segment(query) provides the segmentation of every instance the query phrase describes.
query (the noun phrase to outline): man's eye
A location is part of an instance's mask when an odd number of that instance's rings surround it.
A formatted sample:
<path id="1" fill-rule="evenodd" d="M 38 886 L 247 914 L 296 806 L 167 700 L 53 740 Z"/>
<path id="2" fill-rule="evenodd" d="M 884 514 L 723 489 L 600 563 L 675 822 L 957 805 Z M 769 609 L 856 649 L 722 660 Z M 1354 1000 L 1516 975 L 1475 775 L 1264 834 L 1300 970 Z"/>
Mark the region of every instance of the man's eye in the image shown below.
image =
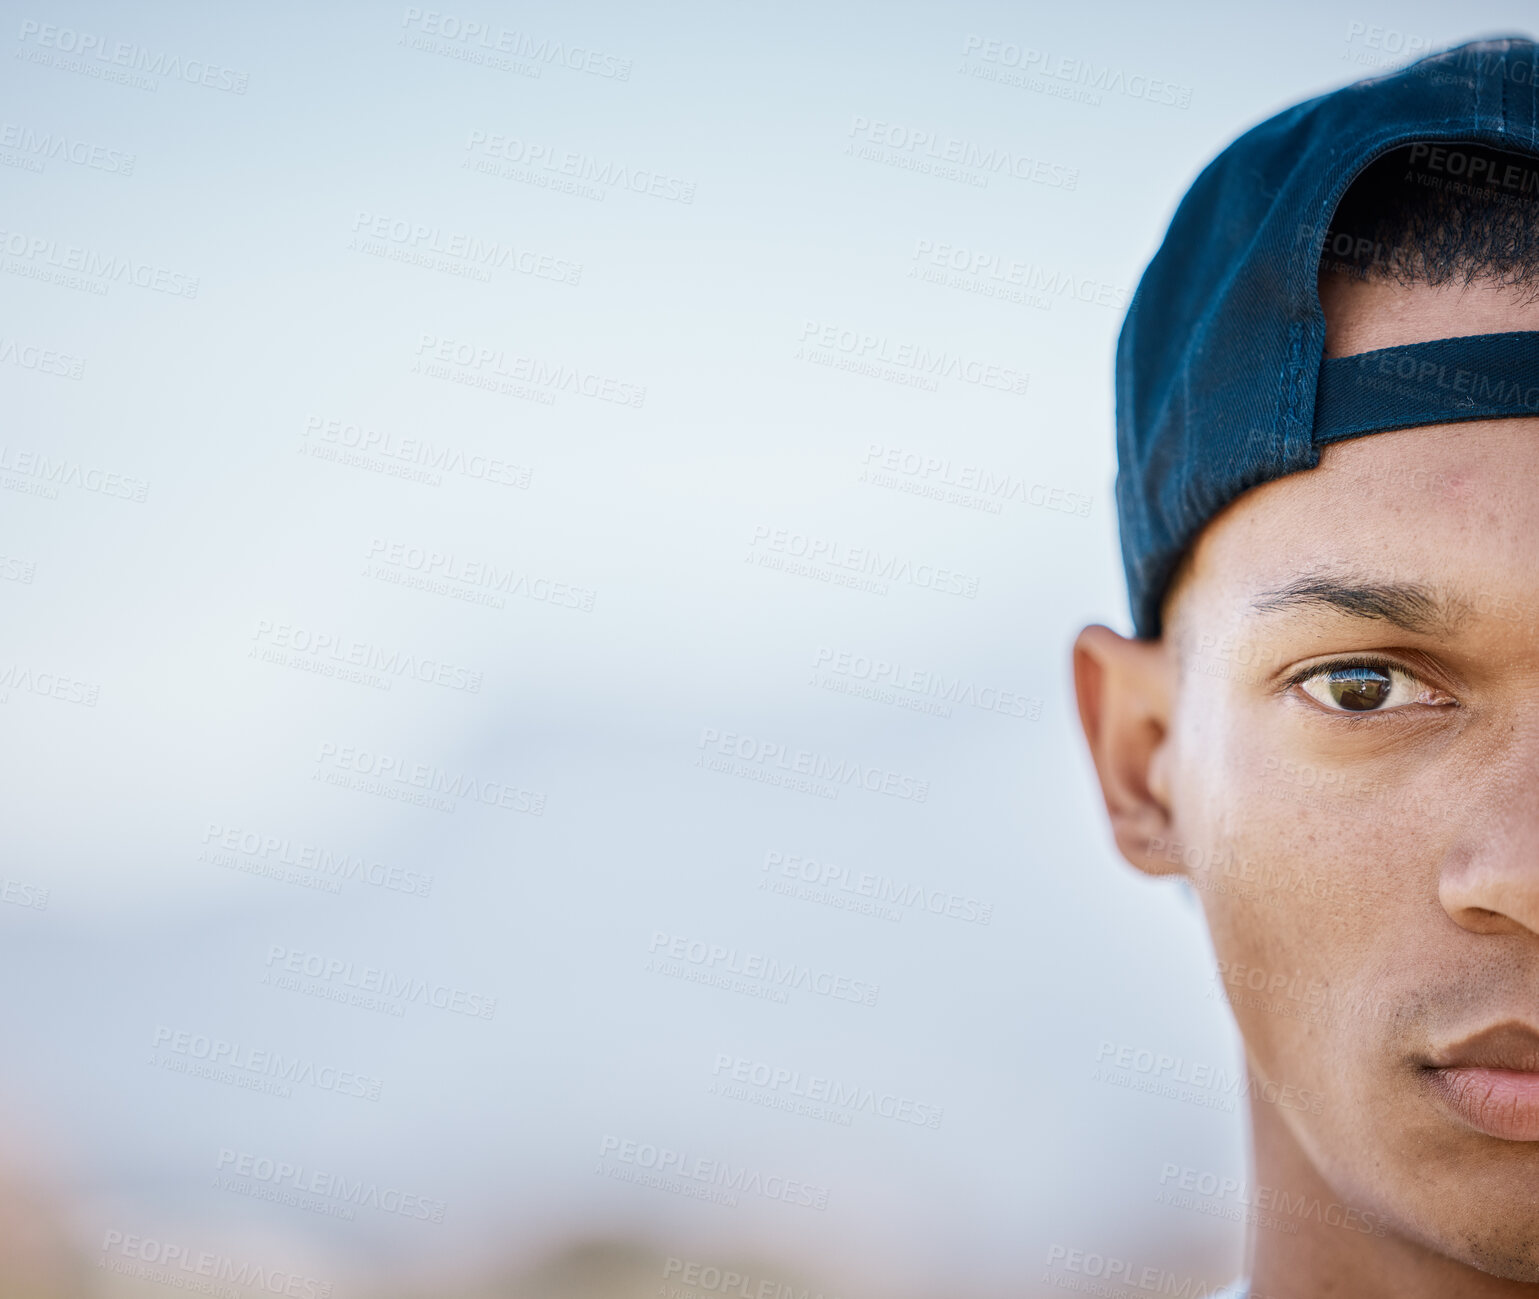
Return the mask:
<path id="1" fill-rule="evenodd" d="M 1301 689 L 1329 710 L 1354 712 L 1385 711 L 1418 701 L 1424 692 L 1416 679 L 1404 671 L 1388 666 L 1353 666 L 1325 667 L 1300 682 Z"/>

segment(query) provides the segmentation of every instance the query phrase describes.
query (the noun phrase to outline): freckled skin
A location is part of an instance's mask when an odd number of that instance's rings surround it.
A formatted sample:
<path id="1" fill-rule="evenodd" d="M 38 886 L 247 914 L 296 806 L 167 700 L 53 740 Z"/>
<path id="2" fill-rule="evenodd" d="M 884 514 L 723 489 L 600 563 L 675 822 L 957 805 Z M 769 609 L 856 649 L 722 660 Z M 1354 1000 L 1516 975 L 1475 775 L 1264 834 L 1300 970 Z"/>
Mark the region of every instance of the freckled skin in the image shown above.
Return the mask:
<path id="1" fill-rule="evenodd" d="M 1080 710 L 1119 848 L 1142 871 L 1186 874 L 1199 892 L 1255 1084 L 1288 1085 L 1293 1101 L 1251 1103 L 1257 1183 L 1336 1211 L 1294 1215 L 1299 1232 L 1256 1231 L 1252 1280 L 1257 1296 L 1425 1299 L 1539 1295 L 1539 1142 L 1496 1139 L 1464 1123 L 1433 1095 L 1425 1066 L 1430 1053 L 1504 1020 L 1539 1027 L 1539 419 L 1511 419 L 1399 430 L 1327 446 L 1318 468 L 1252 489 L 1207 525 L 1167 599 L 1162 640 L 1140 643 L 1088 627 L 1075 645 Z M 1539 328 L 1539 307 L 1491 284 L 1451 288 L 1323 284 L 1332 355 L 1472 332 Z M 1443 596 L 1451 618 L 1419 632 L 1321 607 L 1255 613 L 1257 597 L 1319 572 L 1414 586 Z M 1415 674 L 1418 703 L 1379 713 L 1332 713 L 1286 679 L 1312 664 L 1361 656 L 1385 658 Z M 1258 863 L 1272 878 L 1309 877 L 1318 889 L 1224 888 L 1212 864 L 1232 857 Z M 1174 865 L 1162 844 L 1196 849 Z"/>

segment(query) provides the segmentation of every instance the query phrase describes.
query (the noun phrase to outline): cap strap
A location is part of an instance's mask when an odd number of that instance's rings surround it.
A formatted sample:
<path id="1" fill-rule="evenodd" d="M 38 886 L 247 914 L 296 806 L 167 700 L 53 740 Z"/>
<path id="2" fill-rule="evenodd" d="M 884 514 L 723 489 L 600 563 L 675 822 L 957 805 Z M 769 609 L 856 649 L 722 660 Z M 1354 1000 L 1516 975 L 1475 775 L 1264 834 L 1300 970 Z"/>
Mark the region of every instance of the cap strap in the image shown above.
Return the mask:
<path id="1" fill-rule="evenodd" d="M 1316 446 L 1374 432 L 1433 424 L 1482 419 L 1539 415 L 1539 330 L 1456 337 L 1397 346 L 1322 361 L 1316 397 L 1313 439 Z"/>

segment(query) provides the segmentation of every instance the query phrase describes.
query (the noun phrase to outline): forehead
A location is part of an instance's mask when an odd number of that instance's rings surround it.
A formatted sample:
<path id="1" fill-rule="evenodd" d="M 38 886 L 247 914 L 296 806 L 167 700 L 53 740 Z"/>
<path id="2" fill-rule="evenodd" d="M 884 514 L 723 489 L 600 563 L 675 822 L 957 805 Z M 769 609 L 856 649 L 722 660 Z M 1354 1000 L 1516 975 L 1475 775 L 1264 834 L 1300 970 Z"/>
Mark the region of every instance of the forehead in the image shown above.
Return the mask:
<path id="1" fill-rule="evenodd" d="M 1386 584 L 1405 584 L 1433 590 L 1451 604 L 1475 609 L 1539 607 L 1539 419 L 1523 418 L 1433 426 L 1367 435 L 1323 448 L 1318 468 L 1270 482 L 1245 494 L 1209 524 L 1197 542 L 1175 606 L 1229 623 L 1251 615 L 1260 598 L 1319 573 Z"/>
<path id="2" fill-rule="evenodd" d="M 1326 356 L 1347 356 L 1386 347 L 1445 338 L 1511 331 L 1539 330 L 1539 297 L 1532 291 L 1488 279 L 1450 281 L 1434 287 L 1426 284 L 1404 285 L 1391 280 L 1354 280 L 1341 275 L 1328 275 L 1321 278 L 1319 290 L 1327 327 Z"/>
<path id="3" fill-rule="evenodd" d="M 1218 614 L 1232 622 L 1248 612 L 1258 597 L 1320 574 L 1427 588 L 1454 605 L 1520 607 L 1539 615 L 1539 419 L 1522 418 L 1432 426 L 1366 435 L 1324 447 L 1317 468 L 1269 482 L 1244 494 L 1206 525 L 1193 548 L 1169 612 L 1182 617 L 1188 594 L 1202 598 L 1205 622 Z M 1432 286 L 1326 276 L 1319 287 L 1327 325 L 1326 355 L 1339 356 L 1410 343 L 1483 333 L 1539 329 L 1539 297 L 1489 279 Z"/>

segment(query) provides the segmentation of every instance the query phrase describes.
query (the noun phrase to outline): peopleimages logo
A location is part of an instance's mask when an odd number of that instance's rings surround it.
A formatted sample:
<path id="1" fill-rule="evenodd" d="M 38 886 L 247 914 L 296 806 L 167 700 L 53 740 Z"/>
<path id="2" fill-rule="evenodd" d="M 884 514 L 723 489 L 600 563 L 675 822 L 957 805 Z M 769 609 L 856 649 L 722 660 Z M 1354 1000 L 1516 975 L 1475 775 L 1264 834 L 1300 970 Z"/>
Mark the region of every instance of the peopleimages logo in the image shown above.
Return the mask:
<path id="1" fill-rule="evenodd" d="M 528 355 L 451 339 L 424 332 L 420 334 L 415 351 L 419 359 L 415 366 L 448 366 L 488 380 L 503 379 L 547 393 L 563 392 L 615 404 L 638 408 L 644 405 L 647 388 L 564 363 L 548 361 Z"/>
<path id="2" fill-rule="evenodd" d="M 549 66 L 558 66 L 606 79 L 629 81 L 634 61 L 613 54 L 547 38 L 537 38 L 522 31 L 464 19 L 438 10 L 410 7 L 405 10 L 402 26 L 418 33 L 501 55 L 507 55 Z"/>
<path id="3" fill-rule="evenodd" d="M 1051 511 L 1085 517 L 1089 515 L 1092 503 L 1091 496 L 976 465 L 953 462 L 950 457 L 937 456 L 872 442 L 868 446 L 862 462 L 864 467 L 860 481 L 873 481 L 882 486 L 893 484 L 871 476 L 874 469 L 913 482 L 915 494 L 933 495 L 938 499 L 951 499 L 942 489 L 955 489 L 955 493 L 972 494 L 991 503 L 1011 500 Z"/>
<path id="4" fill-rule="evenodd" d="M 16 150 L 36 160 L 40 171 L 45 160 L 61 160 L 75 165 L 126 176 L 132 174 L 137 157 L 93 142 L 50 131 L 40 132 L 22 124 L 11 122 L 0 122 L 0 149 Z"/>
<path id="5" fill-rule="evenodd" d="M 861 1085 L 777 1066 L 727 1053 L 717 1053 L 712 1073 L 719 1085 L 732 1082 L 797 1099 L 931 1129 L 940 1128 L 944 1112 L 940 1107 L 907 1097 Z"/>
<path id="6" fill-rule="evenodd" d="M 32 278 L 49 278 L 49 271 L 76 272 L 85 280 L 98 282 L 100 292 L 106 292 L 106 284 L 118 282 L 179 297 L 197 298 L 200 282 L 197 278 L 128 256 L 102 253 L 92 249 L 18 231 L 0 231 L 0 252 L 19 260 L 17 273 L 30 275 L 34 269 L 40 273 Z"/>
<path id="7" fill-rule="evenodd" d="M 730 773 L 732 762 L 746 763 L 760 771 L 798 777 L 813 782 L 827 782 L 837 797 L 837 787 L 854 785 L 867 791 L 916 802 L 926 802 L 930 782 L 890 770 L 845 759 L 838 759 L 806 749 L 787 749 L 786 744 L 735 732 L 722 732 L 715 727 L 702 728 L 697 747 L 716 757 L 709 762 L 703 753 L 695 765 Z"/>
<path id="8" fill-rule="evenodd" d="M 834 862 L 772 850 L 767 852 L 761 870 L 812 887 L 807 900 L 826 902 L 848 909 L 860 909 L 854 899 L 870 900 L 872 913 L 901 920 L 902 913 L 892 909 L 900 907 L 914 909 L 967 922 L 987 925 L 991 922 L 994 903 L 947 891 L 902 883 L 883 875 L 867 871 L 856 871 Z"/>
<path id="9" fill-rule="evenodd" d="M 360 210 L 352 224 L 353 246 L 365 251 L 375 251 L 372 240 L 385 250 L 429 258 L 422 263 L 434 265 L 431 256 L 463 263 L 479 272 L 501 269 L 575 285 L 580 282 L 583 265 L 530 249 L 507 240 L 485 239 L 462 232 L 451 231 L 403 218 Z"/>
<path id="10" fill-rule="evenodd" d="M 284 987 L 279 975 L 286 974 L 335 985 L 338 990 L 347 989 L 376 994 L 381 998 L 400 1005 L 422 1004 L 470 1017 L 489 1020 L 494 1017 L 497 1001 L 493 997 L 376 966 L 356 963 L 351 960 L 274 944 L 269 947 L 265 963 L 268 972 L 262 982 Z"/>
<path id="11" fill-rule="evenodd" d="M 150 485 L 148 481 L 63 457 L 57 459 L 47 454 L 0 444 L 0 473 L 10 473 L 33 479 L 38 493 L 54 498 L 60 486 L 71 487 L 96 494 L 142 503 L 146 501 Z"/>
<path id="12" fill-rule="evenodd" d="M 52 349 L 26 343 L 0 336 L 0 364 L 9 363 L 19 368 L 78 380 L 83 377 L 84 362 L 81 358 Z"/>
<path id="13" fill-rule="evenodd" d="M 431 763 L 413 762 L 400 756 L 327 741 L 320 743 L 316 758 L 318 769 L 360 778 L 405 801 L 420 801 L 440 796 L 438 802 L 449 800 L 448 811 L 453 809 L 453 800 L 464 799 L 488 806 L 535 815 L 544 814 L 545 793 L 529 791 L 502 781 L 475 776 L 463 771 L 450 771 Z M 414 790 L 421 798 L 410 797 Z"/>
<path id="14" fill-rule="evenodd" d="M 1398 1008 L 1389 998 L 1343 988 L 1315 978 L 1307 978 L 1302 971 L 1272 971 L 1264 967 L 1218 960 L 1209 997 L 1224 996 L 1233 1008 L 1250 1007 L 1281 1016 L 1319 1023 L 1369 1020 L 1384 1023 L 1392 1021 Z"/>
<path id="15" fill-rule="evenodd" d="M 533 183 L 542 188 L 576 189 L 601 202 L 610 190 L 624 190 L 643 196 L 692 205 L 696 192 L 696 182 L 650 168 L 636 167 L 546 143 L 474 128 L 468 135 L 466 166 Z"/>
<path id="16" fill-rule="evenodd" d="M 1539 170 L 1526 163 L 1508 162 L 1453 145 L 1418 143 L 1411 146 L 1405 179 L 1462 194 L 1506 198 L 1523 198 L 1528 202 L 1539 189 Z"/>
<path id="17" fill-rule="evenodd" d="M 470 453 L 420 437 L 403 436 L 351 421 L 312 414 L 307 417 L 302 436 L 308 439 L 313 435 L 330 449 L 376 456 L 434 473 L 449 473 L 499 486 L 528 489 L 533 472 L 527 467 L 480 454 Z"/>
<path id="18" fill-rule="evenodd" d="M 430 894 L 434 877 L 430 873 L 407 869 L 398 864 L 389 866 L 356 853 L 332 850 L 316 844 L 246 828 L 208 822 L 203 835 L 204 850 L 199 859 L 252 873 L 285 876 L 287 867 L 309 873 L 314 879 L 338 885 L 344 880 L 353 880 L 382 889 L 425 897 Z"/>
<path id="19" fill-rule="evenodd" d="M 99 1266 L 108 1271 L 154 1281 L 170 1287 L 202 1293 L 238 1295 L 232 1286 L 249 1287 L 291 1299 L 329 1299 L 334 1283 L 284 1269 L 207 1250 L 195 1250 L 181 1244 L 110 1228 L 105 1234 Z"/>
<path id="20" fill-rule="evenodd" d="M 1159 1181 L 1161 1187 L 1184 1193 L 1188 1203 L 1180 1203 L 1171 1194 L 1159 1202 L 1175 1203 L 1175 1207 L 1193 1207 L 1189 1197 L 1196 1195 L 1208 1200 L 1227 1201 L 1240 1208 L 1283 1218 L 1308 1220 L 1365 1234 L 1384 1236 L 1386 1232 L 1382 1215 L 1333 1202 L 1323 1202 L 1316 1196 L 1261 1184 L 1252 1184 L 1234 1177 L 1168 1162 L 1163 1165 Z M 1290 1224 L 1295 1232 L 1297 1223 Z"/>
<path id="21" fill-rule="evenodd" d="M 15 905 L 30 909 L 47 910 L 51 890 L 12 879 L 0 877 L 0 903 Z"/>
<path id="22" fill-rule="evenodd" d="M 700 1294 L 719 1295 L 726 1299 L 835 1299 L 820 1291 L 813 1293 L 804 1286 L 762 1278 L 756 1281 L 751 1275 L 720 1267 L 670 1256 L 664 1262 L 662 1280 L 676 1283 L 658 1291 L 666 1299 L 695 1299 Z"/>
<path id="23" fill-rule="evenodd" d="M 40 59 L 67 69 L 115 80 L 123 80 L 126 74 L 115 73 L 115 68 L 122 68 L 238 94 L 245 94 L 249 83 L 249 74 L 203 60 L 189 59 L 162 51 L 153 52 L 134 43 L 118 41 L 109 42 L 101 35 L 29 20 L 22 21 L 18 41 L 35 46 L 38 55 L 44 50 L 57 51 L 72 58 L 54 61 L 51 54 Z M 139 88 L 155 90 L 155 83 L 146 83 Z"/>
<path id="24" fill-rule="evenodd" d="M 1350 21 L 1345 40 L 1349 48 L 1342 57 L 1375 66 L 1387 64 L 1397 59 L 1411 62 L 1430 52 L 1435 44 L 1431 37 L 1423 34 L 1407 34 L 1398 30 L 1377 25 L 1368 25 L 1361 21 Z M 1360 51 L 1351 49 L 1355 44 L 1364 48 Z"/>
<path id="25" fill-rule="evenodd" d="M 945 350 L 932 350 L 920 344 L 894 339 L 886 335 L 842 326 L 838 323 L 804 319 L 799 340 L 803 350 L 796 355 L 800 360 L 808 349 L 825 352 L 877 367 L 889 366 L 901 371 L 911 371 L 930 380 L 946 378 L 1015 395 L 1023 395 L 1027 391 L 1029 376 L 1011 367 L 965 356 Z"/>
<path id="26" fill-rule="evenodd" d="M 815 653 L 814 671 L 823 670 L 864 683 L 950 704 L 962 704 L 1011 717 L 1038 720 L 1041 714 L 1042 700 L 989 686 L 980 686 L 960 676 L 950 677 L 938 671 L 906 667 L 899 662 L 821 645 Z"/>
<path id="27" fill-rule="evenodd" d="M 942 135 L 933 130 L 853 115 L 848 134 L 854 142 L 845 151 L 870 161 L 887 162 L 898 167 L 987 187 L 990 175 L 1003 175 L 1064 190 L 1077 190 L 1080 170 L 996 146 L 985 146 L 963 139 Z"/>
<path id="28" fill-rule="evenodd" d="M 745 1166 L 734 1167 L 728 1161 L 691 1156 L 667 1147 L 606 1135 L 601 1143 L 599 1172 L 605 1171 L 601 1160 L 608 1158 L 644 1169 L 662 1178 L 680 1179 L 725 1192 L 747 1194 L 821 1211 L 827 1208 L 829 1189 L 778 1175 L 767 1175 Z"/>
<path id="29" fill-rule="evenodd" d="M 682 962 L 719 976 L 736 975 L 765 982 L 773 988 L 809 991 L 832 999 L 870 1006 L 877 1004 L 880 986 L 826 970 L 818 970 L 793 962 L 782 962 L 774 957 L 718 943 L 711 943 L 655 929 L 647 950 L 654 959 L 649 966 L 667 961 Z M 672 973 L 666 968 L 651 972 Z"/>
<path id="30" fill-rule="evenodd" d="M 356 1098 L 379 1101 L 383 1080 L 297 1056 L 160 1024 L 154 1031 L 152 1048 L 172 1053 L 169 1057 L 151 1057 L 151 1063 L 171 1071 L 199 1076 L 288 1097 L 290 1085 L 304 1085 Z"/>
<path id="31" fill-rule="evenodd" d="M 251 1194 L 254 1198 L 275 1200 L 286 1203 L 298 1196 L 313 1196 L 349 1209 L 369 1208 L 410 1219 L 442 1224 L 447 1206 L 444 1201 L 407 1192 L 363 1178 L 352 1178 L 326 1170 L 223 1147 L 219 1152 L 215 1166 L 223 1188 Z M 254 1185 L 246 1187 L 235 1178 Z"/>
<path id="32" fill-rule="evenodd" d="M 1097 1295 L 1116 1296 L 1135 1290 L 1173 1299 L 1221 1299 L 1232 1290 L 1224 1283 L 1207 1284 L 1195 1276 L 1178 1274 L 1160 1266 L 1139 1264 L 1124 1258 L 1053 1244 L 1048 1251 L 1047 1268 L 1040 1279 L 1042 1284 L 1057 1289 L 1069 1289 Z M 1274 1299 L 1253 1290 L 1246 1291 L 1251 1299 Z"/>
<path id="33" fill-rule="evenodd" d="M 1090 92 L 1111 93 L 1185 109 L 1190 105 L 1192 88 L 1160 78 L 1138 73 L 1131 74 L 1111 65 L 1098 66 L 1090 62 L 979 34 L 970 34 L 964 39 L 963 56 L 1019 71 L 1028 76 L 1037 76 L 1081 87 Z"/>
<path id="34" fill-rule="evenodd" d="M 1406 355 L 1397 356 L 1368 353 L 1355 361 L 1357 386 L 1383 391 L 1415 395 L 1433 389 L 1466 395 L 1475 402 L 1518 408 L 1539 413 L 1539 385 L 1525 385 L 1521 380 L 1498 377 Z M 1468 400 L 1459 404 L 1469 406 Z"/>
<path id="35" fill-rule="evenodd" d="M 480 693 L 483 680 L 482 673 L 428 656 L 423 656 L 354 639 L 339 633 L 319 630 L 264 618 L 259 620 L 253 640 L 268 648 L 289 652 L 296 657 L 293 661 L 311 661 L 383 674 L 390 678 L 409 678 L 420 682 L 471 693 Z M 250 652 L 256 656 L 255 644 Z"/>
<path id="36" fill-rule="evenodd" d="M 1233 1071 L 1167 1053 L 1103 1040 L 1099 1045 L 1092 1079 L 1206 1104 L 1216 1108 L 1229 1108 L 1239 1096 L 1289 1109 L 1320 1114 L 1323 1106 L 1323 1093 L 1291 1084 L 1250 1078 L 1243 1068 Z M 1212 1105 L 1223 1100 L 1225 1105 Z"/>
<path id="37" fill-rule="evenodd" d="M 11 663 L 0 665 L 0 699 L 4 699 L 12 689 L 39 696 L 92 707 L 97 705 L 100 688 L 98 684 L 75 679 L 68 675 Z"/>
<path id="38" fill-rule="evenodd" d="M 510 566 L 391 538 L 375 537 L 370 542 L 364 576 L 500 609 L 505 607 L 504 596 L 517 596 L 553 606 L 591 613 L 596 595 L 593 589 L 575 586 Z"/>
<path id="39" fill-rule="evenodd" d="M 953 286 L 984 292 L 986 296 L 1004 296 L 1014 300 L 1026 300 L 1024 296 L 1012 297 L 1001 290 L 1014 289 L 1033 298 L 1032 305 L 1050 306 L 1052 298 L 1069 297 L 1081 302 L 1123 310 L 1128 304 L 1130 294 L 1126 287 L 1012 258 L 1000 253 L 919 237 L 910 260 L 938 272 L 952 273 L 956 278 Z M 936 283 L 951 283 L 943 276 L 935 279 Z M 984 288 L 988 285 L 997 286 L 998 292 Z"/>
<path id="40" fill-rule="evenodd" d="M 977 596 L 979 578 L 970 575 L 863 545 L 852 545 L 844 540 L 756 524 L 749 546 L 747 561 L 807 576 L 824 573 L 835 585 L 865 584 L 885 595 L 884 582 L 899 583 L 970 599 Z"/>

